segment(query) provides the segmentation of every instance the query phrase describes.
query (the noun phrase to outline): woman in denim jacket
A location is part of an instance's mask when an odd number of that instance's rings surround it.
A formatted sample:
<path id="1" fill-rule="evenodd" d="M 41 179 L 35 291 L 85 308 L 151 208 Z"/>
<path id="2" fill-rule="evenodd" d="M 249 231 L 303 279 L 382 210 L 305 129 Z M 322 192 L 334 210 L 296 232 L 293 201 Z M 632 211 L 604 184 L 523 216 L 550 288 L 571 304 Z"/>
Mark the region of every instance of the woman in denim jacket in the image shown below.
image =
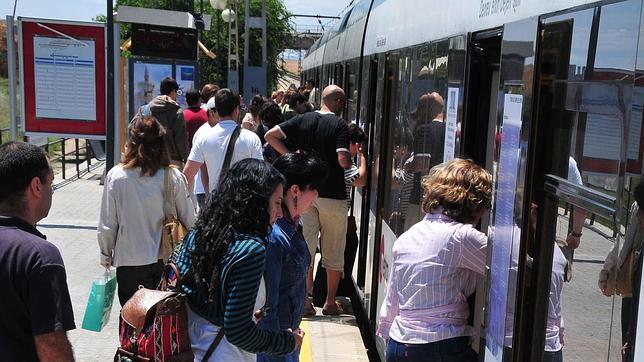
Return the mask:
<path id="1" fill-rule="evenodd" d="M 326 168 L 320 160 L 305 153 L 288 153 L 275 160 L 273 166 L 284 175 L 286 182 L 284 188 L 282 207 L 283 217 L 277 220 L 269 237 L 266 260 L 267 300 L 265 308 L 265 315 L 258 324 L 261 329 L 277 331 L 287 329 L 298 330 L 303 314 L 303 310 L 306 293 L 306 277 L 310 261 L 310 257 L 305 239 L 302 234 L 299 222 L 300 215 L 307 210 L 318 195 L 317 188 L 326 176 Z M 299 349 L 286 355 L 281 356 L 262 354 L 258 354 L 257 361 L 299 361 Z"/>

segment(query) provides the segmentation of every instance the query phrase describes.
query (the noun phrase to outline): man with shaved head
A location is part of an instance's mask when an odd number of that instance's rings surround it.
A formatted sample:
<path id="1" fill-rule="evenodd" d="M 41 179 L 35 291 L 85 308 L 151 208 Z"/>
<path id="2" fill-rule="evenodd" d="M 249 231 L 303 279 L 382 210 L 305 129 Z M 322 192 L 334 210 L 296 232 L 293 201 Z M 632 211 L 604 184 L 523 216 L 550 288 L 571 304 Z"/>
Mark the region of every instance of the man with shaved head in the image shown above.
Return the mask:
<path id="1" fill-rule="evenodd" d="M 301 150 L 313 153 L 326 162 L 329 170 L 327 178 L 318 191 L 319 197 L 307 212 L 302 215 L 304 234 L 311 256 L 311 263 L 307 283 L 308 292 L 313 286 L 313 264 L 316 248 L 320 246 L 322 257 L 322 264 L 327 272 L 327 298 L 322 313 L 326 315 L 334 315 L 343 313 L 341 306 L 334 300 L 344 266 L 344 255 L 347 227 L 347 208 L 344 170 L 350 168 L 352 164 L 349 148 L 349 137 L 347 124 L 340 116 L 344 110 L 346 99 L 344 91 L 336 85 L 330 85 L 323 90 L 321 110 L 296 116 L 276 126 L 267 132 L 265 136 L 266 141 L 280 154 Z M 305 317 L 316 314 L 307 296 L 305 307 Z"/>

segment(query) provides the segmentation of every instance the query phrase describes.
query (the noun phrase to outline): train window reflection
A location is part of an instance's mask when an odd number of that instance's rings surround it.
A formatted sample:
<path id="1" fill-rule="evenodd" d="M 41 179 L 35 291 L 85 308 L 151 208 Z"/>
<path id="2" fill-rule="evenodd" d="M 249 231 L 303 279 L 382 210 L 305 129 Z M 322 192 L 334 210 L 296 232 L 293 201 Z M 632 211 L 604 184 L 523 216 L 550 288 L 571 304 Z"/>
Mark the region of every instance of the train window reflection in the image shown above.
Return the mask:
<path id="1" fill-rule="evenodd" d="M 578 192 L 594 192 L 609 199 L 617 199 L 620 186 L 620 172 L 623 168 L 622 149 L 626 140 L 622 134 L 631 110 L 631 98 L 641 3 L 636 0 L 603 6 L 600 11 L 593 9 L 546 18 L 542 35 L 540 81 L 539 139 L 551 139 L 550 146 L 537 145 L 537 163 L 544 175 L 556 175 L 579 187 Z M 615 274 L 608 276 L 605 269 L 610 269 L 618 263 L 617 253 L 629 232 L 624 220 L 628 213 L 606 213 L 588 206 L 580 199 L 569 204 L 565 199 L 545 205 L 539 214 L 543 219 L 539 222 L 542 241 L 553 240 L 552 264 L 544 348 L 546 354 L 560 353 L 565 343 L 564 354 L 583 360 L 603 359 L 620 360 L 625 332 L 622 328 L 622 302 L 615 299 Z M 558 99 L 563 99 L 563 105 L 557 107 Z M 538 251 L 532 251 L 532 256 L 538 255 Z M 543 244 L 534 248 L 545 248 Z M 639 139 L 631 141 L 639 144 Z M 599 289 L 596 281 L 599 276 Z"/>

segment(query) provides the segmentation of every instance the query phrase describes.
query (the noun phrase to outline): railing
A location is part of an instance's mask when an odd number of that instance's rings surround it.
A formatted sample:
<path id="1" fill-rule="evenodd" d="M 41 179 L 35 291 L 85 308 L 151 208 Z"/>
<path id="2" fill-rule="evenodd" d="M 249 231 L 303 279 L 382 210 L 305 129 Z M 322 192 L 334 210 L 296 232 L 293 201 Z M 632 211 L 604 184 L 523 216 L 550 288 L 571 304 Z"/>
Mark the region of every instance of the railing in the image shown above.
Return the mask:
<path id="1" fill-rule="evenodd" d="M 10 128 L 0 128 L 0 143 L 1 145 L 4 141 L 3 134 L 8 133 L 10 133 Z M 9 138 L 10 137 L 7 137 L 7 141 Z"/>
<path id="2" fill-rule="evenodd" d="M 53 153 L 55 156 L 50 158 L 51 163 L 57 161 L 61 163 L 62 179 L 67 179 L 66 165 L 70 162 L 69 157 L 73 157 L 76 171 L 76 177 L 80 178 L 81 174 L 81 163 L 86 162 L 86 172 L 90 172 L 91 162 L 91 148 L 88 141 L 85 141 L 84 147 L 80 147 L 79 139 L 74 139 L 74 149 L 70 152 L 66 152 L 66 141 L 69 139 L 59 138 L 39 146 L 44 149 L 47 154 Z M 56 156 L 56 151 L 50 149 L 60 143 L 60 154 Z M 81 160 L 81 150 L 84 150 L 84 160 Z"/>

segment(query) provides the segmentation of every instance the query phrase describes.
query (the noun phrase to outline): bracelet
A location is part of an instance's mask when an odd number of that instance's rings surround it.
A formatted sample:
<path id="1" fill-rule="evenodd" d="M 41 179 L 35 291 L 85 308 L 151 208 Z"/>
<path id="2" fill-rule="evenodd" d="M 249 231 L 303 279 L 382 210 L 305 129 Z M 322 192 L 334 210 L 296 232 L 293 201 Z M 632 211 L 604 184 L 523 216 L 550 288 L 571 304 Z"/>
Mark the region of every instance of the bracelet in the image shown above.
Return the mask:
<path id="1" fill-rule="evenodd" d="M 570 234 L 574 237 L 581 237 L 582 235 L 582 233 L 571 232 Z"/>

